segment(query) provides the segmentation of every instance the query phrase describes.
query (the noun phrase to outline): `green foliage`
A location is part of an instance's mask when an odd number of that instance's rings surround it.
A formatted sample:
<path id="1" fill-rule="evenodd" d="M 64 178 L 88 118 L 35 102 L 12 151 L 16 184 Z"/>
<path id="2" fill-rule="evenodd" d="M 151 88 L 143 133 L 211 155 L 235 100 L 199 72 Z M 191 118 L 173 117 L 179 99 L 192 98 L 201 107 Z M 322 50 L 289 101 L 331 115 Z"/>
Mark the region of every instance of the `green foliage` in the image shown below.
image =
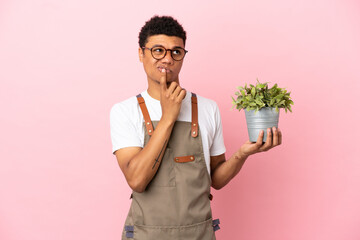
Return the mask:
<path id="1" fill-rule="evenodd" d="M 278 113 L 280 108 L 284 108 L 286 113 L 288 110 L 292 113 L 291 105 L 294 104 L 290 97 L 290 93 L 284 88 L 279 88 L 277 84 L 274 84 L 273 87 L 269 88 L 268 83 L 269 82 L 261 83 L 257 80 L 257 84 L 255 86 L 250 83 L 249 88 L 246 83 L 244 87 L 237 87 L 238 91 L 235 92 L 236 98 L 232 97 L 233 101 L 233 106 L 240 111 L 242 109 L 251 110 L 255 110 L 256 112 L 262 108 L 267 107 L 271 107 L 275 108 Z"/>

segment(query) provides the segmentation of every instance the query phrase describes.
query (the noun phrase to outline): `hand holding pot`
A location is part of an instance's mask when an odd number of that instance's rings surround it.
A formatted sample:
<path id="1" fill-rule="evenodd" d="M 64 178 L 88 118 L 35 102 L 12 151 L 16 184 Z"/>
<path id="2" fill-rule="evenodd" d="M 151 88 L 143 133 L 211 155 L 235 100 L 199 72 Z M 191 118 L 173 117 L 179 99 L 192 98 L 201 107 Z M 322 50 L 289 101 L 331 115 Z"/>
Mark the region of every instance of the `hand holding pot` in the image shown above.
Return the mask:
<path id="1" fill-rule="evenodd" d="M 237 153 L 240 156 L 247 157 L 253 154 L 270 150 L 270 149 L 275 147 L 281 144 L 282 142 L 282 134 L 280 130 L 281 129 L 276 129 L 276 127 L 271 128 L 273 129 L 268 128 L 267 131 L 267 138 L 265 143 L 263 143 L 263 141 L 264 131 L 261 131 L 258 137 L 257 142 L 254 143 L 249 141 L 249 140 L 241 146 Z"/>

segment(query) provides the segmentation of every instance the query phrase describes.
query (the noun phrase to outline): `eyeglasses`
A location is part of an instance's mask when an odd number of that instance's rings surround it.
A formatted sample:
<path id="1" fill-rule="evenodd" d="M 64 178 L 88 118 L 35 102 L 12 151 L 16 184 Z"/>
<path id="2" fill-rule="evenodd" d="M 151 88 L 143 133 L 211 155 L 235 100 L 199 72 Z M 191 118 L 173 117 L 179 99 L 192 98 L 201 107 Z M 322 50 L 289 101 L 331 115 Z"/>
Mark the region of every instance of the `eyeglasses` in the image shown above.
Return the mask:
<path id="1" fill-rule="evenodd" d="M 169 52 L 170 50 L 171 56 L 175 61 L 181 61 L 185 56 L 185 55 L 188 51 L 184 49 L 179 47 L 172 49 L 167 49 L 161 46 L 157 46 L 152 48 L 142 47 L 142 49 L 147 49 L 151 51 L 151 54 L 154 59 L 159 60 L 163 59 L 166 55 L 168 50 Z"/>

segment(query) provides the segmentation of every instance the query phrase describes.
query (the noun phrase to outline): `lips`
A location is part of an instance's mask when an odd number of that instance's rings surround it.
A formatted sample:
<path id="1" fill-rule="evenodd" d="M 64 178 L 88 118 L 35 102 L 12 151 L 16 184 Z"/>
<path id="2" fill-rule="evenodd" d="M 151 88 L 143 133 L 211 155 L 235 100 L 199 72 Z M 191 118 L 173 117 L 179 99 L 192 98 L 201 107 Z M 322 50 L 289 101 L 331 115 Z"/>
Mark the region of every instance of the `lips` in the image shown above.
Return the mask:
<path id="1" fill-rule="evenodd" d="M 158 67 L 158 69 L 161 73 L 164 68 L 168 74 L 169 73 L 172 71 L 168 68 L 164 67 Z"/>

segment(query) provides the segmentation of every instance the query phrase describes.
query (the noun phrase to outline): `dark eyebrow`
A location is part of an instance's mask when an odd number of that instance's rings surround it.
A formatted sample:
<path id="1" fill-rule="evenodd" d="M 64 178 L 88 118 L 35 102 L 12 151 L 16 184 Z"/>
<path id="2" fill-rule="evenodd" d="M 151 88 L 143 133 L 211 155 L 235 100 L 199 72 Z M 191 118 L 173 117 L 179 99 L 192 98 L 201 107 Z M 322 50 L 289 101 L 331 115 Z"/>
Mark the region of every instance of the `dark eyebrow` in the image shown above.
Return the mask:
<path id="1" fill-rule="evenodd" d="M 157 45 L 153 45 L 152 48 L 157 47 L 161 47 L 165 48 L 165 47 L 159 44 L 155 44 Z"/>
<path id="2" fill-rule="evenodd" d="M 157 47 L 161 47 L 166 48 L 164 46 L 160 44 L 155 44 L 157 45 L 153 45 L 152 48 Z M 182 48 L 181 46 L 180 46 L 176 46 L 171 49 Z"/>

